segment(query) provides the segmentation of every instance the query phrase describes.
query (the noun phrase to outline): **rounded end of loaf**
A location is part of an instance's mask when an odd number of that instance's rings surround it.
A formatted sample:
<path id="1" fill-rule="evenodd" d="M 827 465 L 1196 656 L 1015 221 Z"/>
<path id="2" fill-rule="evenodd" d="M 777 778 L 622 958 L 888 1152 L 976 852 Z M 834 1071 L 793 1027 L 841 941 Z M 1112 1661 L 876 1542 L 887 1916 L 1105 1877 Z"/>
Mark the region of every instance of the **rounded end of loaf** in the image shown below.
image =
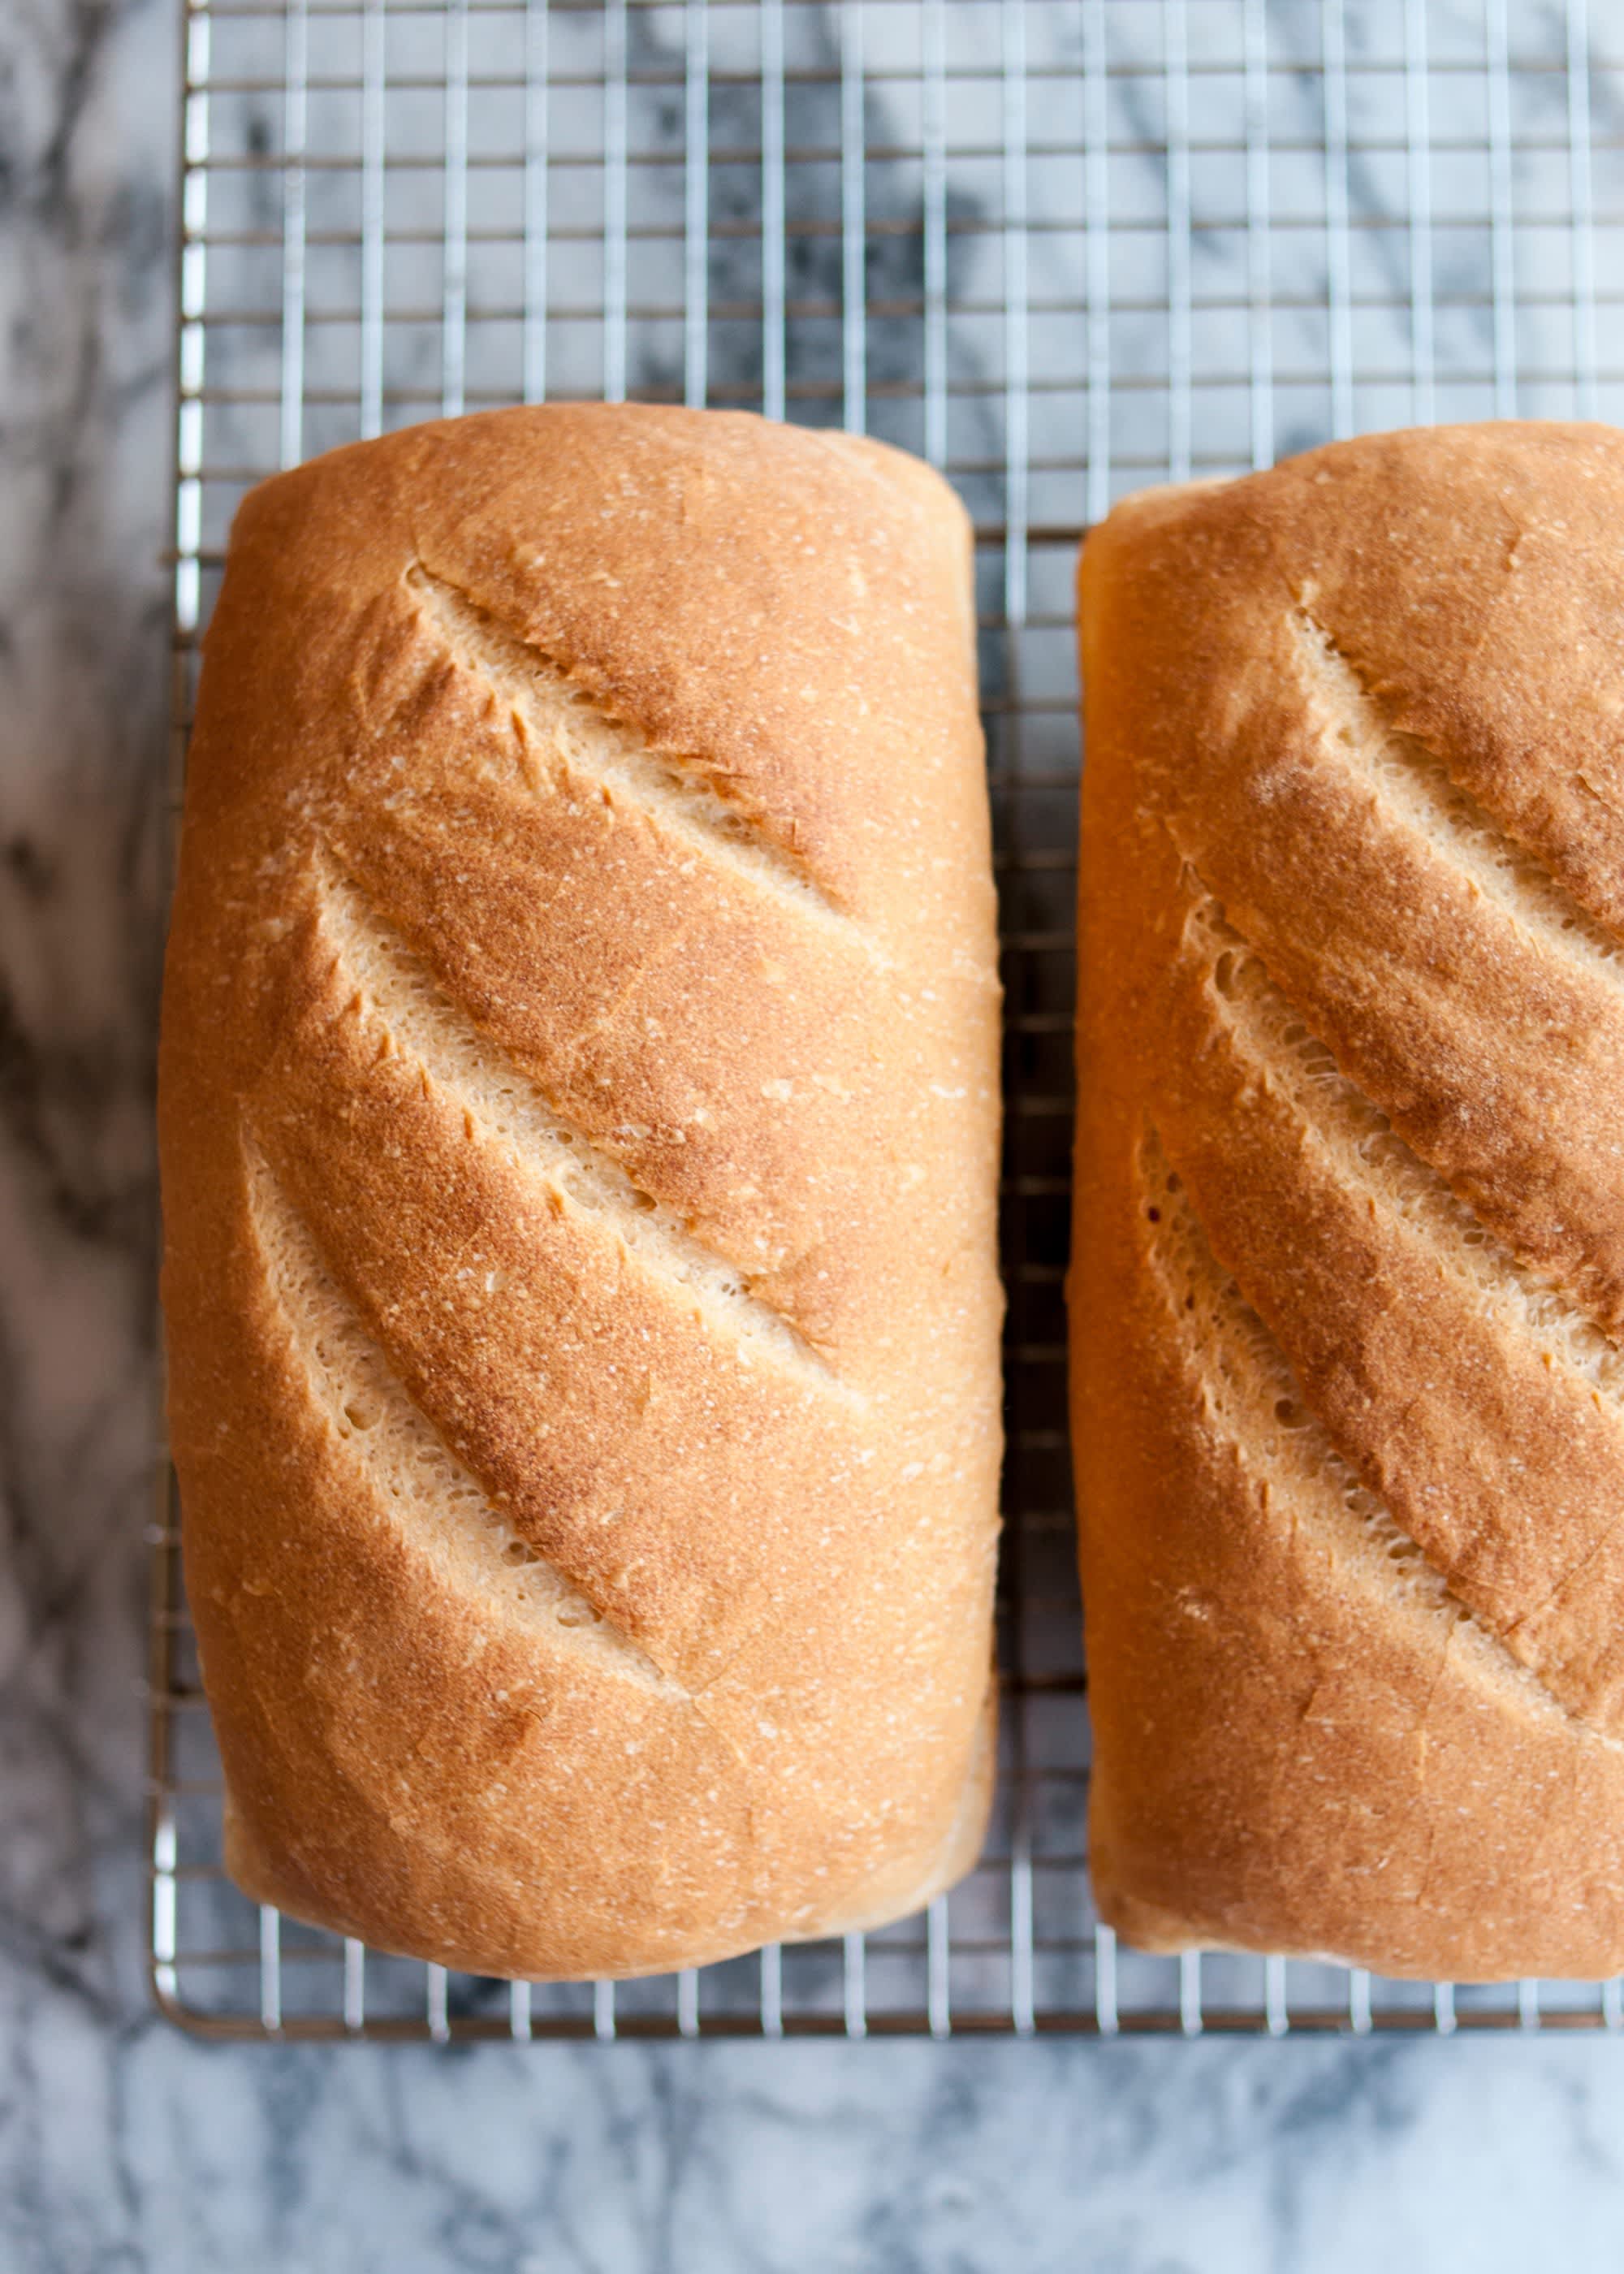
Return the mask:
<path id="1" fill-rule="evenodd" d="M 223 1862 L 227 1875 L 244 1896 L 307 1925 L 355 1938 L 373 1949 L 489 1978 L 540 1981 L 629 1980 L 720 1962 L 748 1954 L 771 1942 L 807 1943 L 872 1931 L 917 1914 L 969 1874 L 981 1855 L 996 1784 L 998 1687 L 994 1680 L 989 1689 L 961 1796 L 949 1829 L 922 1876 L 910 1864 L 901 1885 L 895 1863 L 828 1915 L 808 1922 L 802 1906 L 776 1931 L 771 1921 L 756 1918 L 746 1931 L 719 1937 L 695 1933 L 647 1946 L 622 1933 L 580 1948 L 561 1966 L 557 1935 L 546 1930 L 530 1936 L 520 1921 L 497 1931 L 484 1907 L 466 1920 L 443 1911 L 436 1932 L 402 1936 L 398 1917 L 375 1916 L 364 1899 L 350 1909 L 325 1872 L 314 1883 L 292 1866 L 292 1850 L 263 1843 L 228 1783 L 223 1802 Z"/>

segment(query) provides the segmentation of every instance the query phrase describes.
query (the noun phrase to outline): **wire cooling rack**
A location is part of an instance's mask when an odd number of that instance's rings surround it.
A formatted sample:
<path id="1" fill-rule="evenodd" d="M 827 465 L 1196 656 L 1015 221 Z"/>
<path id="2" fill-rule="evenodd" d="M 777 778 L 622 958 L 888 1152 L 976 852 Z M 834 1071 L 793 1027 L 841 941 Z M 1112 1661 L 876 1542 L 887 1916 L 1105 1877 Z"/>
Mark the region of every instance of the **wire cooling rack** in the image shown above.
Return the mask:
<path id="1" fill-rule="evenodd" d="M 874 432 L 943 467 L 976 516 L 983 681 L 1008 988 L 1004 1259 L 1010 1293 L 1004 1768 L 986 1859 L 963 1887 L 896 1929 L 628 1985 L 508 1985 L 382 1956 L 252 1908 L 222 1876 L 218 1770 L 184 1603 L 172 1480 L 165 1478 L 154 1544 L 151 1896 L 152 1980 L 164 2010 L 212 2036 L 414 2037 L 1079 2031 L 1624 2026 L 1620 1984 L 1414 1985 L 1282 1960 L 1142 1958 L 1095 1922 L 1086 1875 L 1086 1738 L 1063 1395 L 1077 735 L 1069 580 L 1080 530 L 1126 489 L 1198 471 L 1235 472 L 1335 434 L 1436 418 L 1624 412 L 1624 23 L 1598 0 L 1508 10 L 1508 0 L 880 0 L 815 7 L 794 0 L 185 0 L 175 582 L 177 777 L 229 519 L 249 483 L 313 451 L 437 413 L 560 395 L 710 402 Z"/>

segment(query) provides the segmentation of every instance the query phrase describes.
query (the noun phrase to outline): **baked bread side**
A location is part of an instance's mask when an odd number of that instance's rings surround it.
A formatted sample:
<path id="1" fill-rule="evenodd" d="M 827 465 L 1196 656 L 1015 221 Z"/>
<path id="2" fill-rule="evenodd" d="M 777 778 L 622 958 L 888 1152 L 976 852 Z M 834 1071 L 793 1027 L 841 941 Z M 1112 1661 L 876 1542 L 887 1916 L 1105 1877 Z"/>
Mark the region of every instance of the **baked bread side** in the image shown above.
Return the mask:
<path id="1" fill-rule="evenodd" d="M 1079 1123 L 1072 1279 L 1074 1428 L 1095 1758 L 1090 1848 L 1102 1913 L 1139 1943 L 1325 1952 L 1395 1976 L 1605 1976 L 1624 1964 L 1624 577 L 1614 535 L 1624 507 L 1624 438 L 1596 426 L 1500 425 L 1373 437 L 1320 450 L 1253 478 L 1131 499 L 1088 538 L 1079 582 L 1087 740 L 1080 910 Z"/>
<path id="2" fill-rule="evenodd" d="M 995 1226 L 997 992 L 966 522 L 944 484 L 885 448 L 721 414 L 575 407 L 472 417 L 341 451 L 261 486 L 243 505 L 207 647 L 168 967 L 160 1085 L 171 1412 L 190 1592 L 229 1784 L 228 1865 L 252 1895 L 380 1945 L 476 1971 L 557 1977 L 652 1971 L 898 1916 L 974 1861 L 990 1787 L 990 1617 L 999 1440 Z"/>

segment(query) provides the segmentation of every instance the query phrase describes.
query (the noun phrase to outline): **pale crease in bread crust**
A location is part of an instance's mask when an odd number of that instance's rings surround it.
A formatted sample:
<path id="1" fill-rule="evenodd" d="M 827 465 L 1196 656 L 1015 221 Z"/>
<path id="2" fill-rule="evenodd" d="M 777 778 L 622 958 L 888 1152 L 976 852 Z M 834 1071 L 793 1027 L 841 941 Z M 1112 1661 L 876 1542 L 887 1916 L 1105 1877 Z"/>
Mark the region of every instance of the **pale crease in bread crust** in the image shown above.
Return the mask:
<path id="1" fill-rule="evenodd" d="M 1624 785 L 1612 720 L 1624 703 L 1615 529 L 1624 505 L 1624 440 L 1601 429 L 1503 426 L 1366 438 L 1231 485 L 1131 500 L 1088 539 L 1079 587 L 1088 744 L 1083 842 L 1073 1392 L 1095 1762 L 1090 1850 L 1103 1914 L 1147 1946 L 1274 1948 L 1443 1978 L 1612 1974 L 1624 1960 L 1624 1428 L 1621 1313 Z"/>
<path id="2" fill-rule="evenodd" d="M 1618 1728 L 1624 1683 L 1624 1640 L 1613 1610 L 1624 1552 L 1613 1492 L 1624 1443 L 1620 1353 L 1564 1296 L 1517 1262 L 1342 1074 L 1252 953 L 1208 902 L 1192 910 L 1184 943 L 1192 984 L 1185 1002 L 1201 1033 L 1181 1031 L 1180 1046 L 1207 1052 L 1206 1111 L 1177 1120 L 1182 1162 L 1226 1251 L 1254 1272 L 1275 1332 L 1289 1345 L 1311 1400 L 1362 1454 L 1365 1473 L 1459 1594 L 1564 1703 L 1610 1730 Z M 1410 1380 L 1402 1398 L 1380 1394 L 1390 1365 Z M 1297 1200 L 1288 1214 L 1274 1197 L 1289 1179 Z M 1493 1327 L 1492 1367 L 1485 1364 L 1484 1326 Z M 1462 1437 L 1474 1437 L 1473 1462 L 1458 1458 Z M 1365 1294 L 1373 1281 L 1382 1287 L 1379 1307 Z"/>
<path id="3" fill-rule="evenodd" d="M 536 1624 L 550 1638 L 597 1656 L 605 1672 L 680 1695 L 638 1646 L 608 1625 L 587 1598 L 547 1564 L 512 1527 L 420 1413 L 335 1284 L 307 1230 L 289 1208 L 266 1166 L 250 1149 L 249 1206 L 268 1283 L 308 1369 L 313 1396 L 335 1433 L 369 1472 L 401 1526 L 454 1589 L 516 1625 Z"/>
<path id="4" fill-rule="evenodd" d="M 761 818 L 726 794 L 704 769 L 654 756 L 635 727 L 592 705 L 553 661 L 515 636 L 465 594 L 419 566 L 408 577 L 449 655 L 489 689 L 493 701 L 508 706 L 517 730 L 527 775 L 538 793 L 560 773 L 568 788 L 600 794 L 606 803 L 629 799 L 658 817 L 664 829 L 685 836 L 704 856 L 739 864 L 757 885 L 790 892 L 802 903 L 832 911 L 835 906 L 789 847 L 762 830 Z"/>
<path id="5" fill-rule="evenodd" d="M 599 1211 L 611 1221 L 631 1258 L 646 1258 L 650 1272 L 684 1285 L 741 1348 L 781 1367 L 814 1368 L 822 1389 L 854 1396 L 780 1313 L 750 1297 L 741 1272 L 695 1238 L 679 1211 L 635 1186 L 614 1159 L 553 1113 L 508 1059 L 486 1048 L 471 1023 L 458 1019 L 425 969 L 384 922 L 341 881 L 329 876 L 320 885 L 322 931 L 332 936 L 342 969 L 380 1031 L 380 1045 L 420 1062 L 429 1079 L 455 1096 L 516 1163 L 544 1177 L 563 1207 Z"/>
<path id="6" fill-rule="evenodd" d="M 998 1416 L 995 1248 L 997 997 L 966 522 L 944 485 L 891 451 L 726 416 L 574 409 L 477 418 L 339 453 L 253 493 L 238 518 L 199 697 L 166 992 L 161 1087 L 172 1434 L 182 1484 L 189 1587 L 227 1775 L 229 1866 L 249 1892 L 316 1923 L 468 1970 L 558 1978 L 656 1971 L 898 1916 L 969 1867 L 988 1807 Z"/>

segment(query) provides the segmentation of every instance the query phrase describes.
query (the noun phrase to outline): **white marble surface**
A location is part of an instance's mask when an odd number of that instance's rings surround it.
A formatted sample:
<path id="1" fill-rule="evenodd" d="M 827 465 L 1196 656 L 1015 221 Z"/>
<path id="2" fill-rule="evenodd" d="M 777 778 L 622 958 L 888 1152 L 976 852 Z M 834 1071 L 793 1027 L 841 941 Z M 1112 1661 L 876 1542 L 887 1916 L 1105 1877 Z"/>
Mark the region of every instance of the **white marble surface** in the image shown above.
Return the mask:
<path id="1" fill-rule="evenodd" d="M 868 2274 L 1365 2274 L 1373 2262 L 1429 2269 L 1617 2265 L 1624 2048 L 1605 2041 L 1459 2039 L 1450 2044 L 998 2044 L 480 2049 L 203 2047 L 154 2020 L 139 1966 L 140 1696 L 151 1358 L 150 1026 L 154 988 L 155 781 L 162 759 L 169 381 L 172 0 L 8 0 L 0 15 L 0 2274 L 152 2269 L 159 2274 L 411 2274 L 447 2267 L 507 2274 L 773 2274 L 852 2268 Z"/>

